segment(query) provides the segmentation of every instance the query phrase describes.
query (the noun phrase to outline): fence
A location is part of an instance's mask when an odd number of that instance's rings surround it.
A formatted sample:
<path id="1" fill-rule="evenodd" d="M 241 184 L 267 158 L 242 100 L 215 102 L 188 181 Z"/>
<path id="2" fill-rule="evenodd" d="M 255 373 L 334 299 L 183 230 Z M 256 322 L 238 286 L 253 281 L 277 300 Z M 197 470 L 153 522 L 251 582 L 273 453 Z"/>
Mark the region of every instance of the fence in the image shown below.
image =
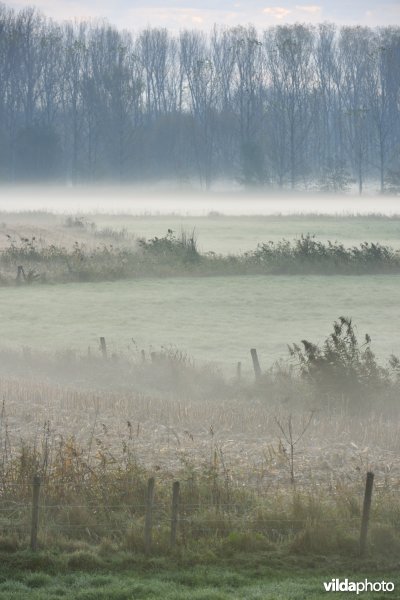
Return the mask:
<path id="1" fill-rule="evenodd" d="M 301 532 L 310 522 L 306 519 L 287 518 L 261 519 L 258 525 L 251 524 L 247 518 L 245 506 L 239 503 L 223 503 L 213 507 L 214 512 L 212 518 L 198 518 L 199 513 L 208 507 L 203 504 L 183 504 L 181 500 L 181 487 L 179 481 L 173 481 L 169 502 L 155 502 L 156 482 L 154 476 L 148 480 L 143 504 L 132 506 L 125 504 L 101 507 L 97 505 L 64 503 L 56 504 L 47 503 L 44 491 L 47 485 L 42 483 L 39 476 L 35 476 L 31 484 L 10 484 L 16 486 L 24 486 L 25 495 L 30 490 L 30 499 L 25 502 L 4 501 L 0 507 L 0 530 L 30 536 L 30 549 L 34 552 L 46 544 L 46 540 L 52 527 L 56 533 L 73 534 L 85 534 L 93 540 L 99 541 L 104 537 L 127 533 L 127 516 L 137 525 L 137 529 L 142 531 L 142 542 L 141 547 L 146 554 L 152 554 L 154 532 L 162 529 L 167 534 L 169 547 L 174 548 L 195 530 L 196 537 L 239 532 L 268 534 L 268 538 L 280 538 Z M 374 477 L 374 473 L 368 472 L 366 478 L 362 516 L 345 522 L 341 519 L 325 519 L 317 522 L 333 529 L 337 523 L 353 531 L 359 531 L 359 552 L 362 557 L 366 553 Z M 106 521 L 97 520 L 96 523 L 71 521 L 69 515 L 82 509 L 97 514 L 103 509 Z M 113 521 L 112 514 L 118 514 L 123 510 L 124 518 L 123 522 Z M 51 517 L 56 510 L 61 517 L 51 523 Z M 232 520 L 233 515 L 240 515 L 241 519 Z"/>
<path id="2" fill-rule="evenodd" d="M 250 353 L 256 382 L 259 381 L 262 375 L 262 371 L 258 356 L 257 348 L 251 348 Z M 99 338 L 100 350 L 103 358 L 106 360 L 109 358 L 107 345 L 106 338 L 103 336 Z M 242 374 L 242 363 L 238 362 L 236 366 L 236 378 L 240 381 Z M 159 357 L 156 352 L 151 352 L 150 356 L 152 363 L 156 362 Z M 142 361 L 145 361 L 145 352 L 142 348 L 141 353 Z"/>

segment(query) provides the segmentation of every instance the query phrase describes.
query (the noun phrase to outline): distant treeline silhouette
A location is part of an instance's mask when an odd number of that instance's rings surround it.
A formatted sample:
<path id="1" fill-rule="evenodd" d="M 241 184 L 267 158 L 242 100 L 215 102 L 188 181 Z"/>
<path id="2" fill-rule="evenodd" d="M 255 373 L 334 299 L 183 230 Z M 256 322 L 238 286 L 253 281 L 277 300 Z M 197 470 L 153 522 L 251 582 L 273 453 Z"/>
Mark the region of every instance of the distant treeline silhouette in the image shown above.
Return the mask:
<path id="1" fill-rule="evenodd" d="M 228 28 L 215 27 L 209 34 L 186 30 L 175 36 L 166 29 L 150 28 L 132 33 L 119 31 L 106 23 L 55 23 L 32 7 L 16 12 L 0 4 L 0 180 L 14 182 L 51 179 L 67 182 L 174 180 L 182 183 L 195 181 L 208 188 L 217 179 L 237 181 L 246 186 L 270 186 L 286 188 L 313 188 L 330 192 L 343 192 L 355 181 L 361 193 L 367 180 L 383 191 L 398 191 L 400 186 L 400 27 L 377 28 L 353 27 L 336 28 L 333 24 L 307 25 L 280 25 L 260 32 L 252 26 Z"/>

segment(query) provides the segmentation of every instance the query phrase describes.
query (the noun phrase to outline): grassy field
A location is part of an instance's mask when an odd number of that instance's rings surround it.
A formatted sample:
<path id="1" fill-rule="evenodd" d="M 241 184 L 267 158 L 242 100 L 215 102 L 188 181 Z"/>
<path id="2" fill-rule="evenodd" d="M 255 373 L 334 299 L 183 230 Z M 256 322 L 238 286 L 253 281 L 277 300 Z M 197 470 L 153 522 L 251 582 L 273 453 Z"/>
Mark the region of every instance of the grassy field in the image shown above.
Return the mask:
<path id="1" fill-rule="evenodd" d="M 197 217 L 210 240 L 218 236 L 220 247 L 237 252 L 250 246 L 253 252 L 240 258 L 201 256 L 190 237 L 157 236 L 158 229 L 176 221 L 170 217 L 126 219 L 127 231 L 117 215 L 100 215 L 94 228 L 86 217 L 34 214 L 24 225 L 5 215 L 2 267 L 7 264 L 13 279 L 1 288 L 0 312 L 8 318 L 1 323 L 0 390 L 0 599 L 35 599 L 122 600 L 134 598 L 219 600 L 306 600 L 326 597 L 322 583 L 335 577 L 377 581 L 390 579 L 400 586 L 397 557 L 400 550 L 400 439 L 398 434 L 400 363 L 392 354 L 400 354 L 396 332 L 400 327 L 397 274 L 385 272 L 397 267 L 398 253 L 367 244 L 351 251 L 302 238 L 300 242 L 257 245 L 314 227 L 311 232 L 357 243 L 365 239 L 396 240 L 399 220 L 367 217 L 340 221 L 329 218 L 269 218 Z M 359 535 L 366 472 L 376 473 L 366 558 L 359 558 Z M 29 552 L 33 475 L 40 474 L 38 553 Z M 152 550 L 145 556 L 146 490 L 150 476 L 155 478 Z M 170 548 L 172 482 L 181 482 L 177 544 Z M 103 266 L 113 269 L 124 256 L 137 275 L 129 281 L 103 275 Z M 255 381 L 248 349 L 257 347 L 263 372 Z M 44 266 L 52 277 L 38 281 L 35 270 Z M 193 276 L 192 267 L 217 265 L 214 275 L 200 269 Z M 15 282 L 15 268 L 23 263 L 26 277 Z M 99 336 L 107 338 L 107 356 L 101 356 Z M 345 263 L 354 274 L 337 274 Z M 218 274 L 218 269 L 229 265 L 233 273 Z M 382 592 L 362 597 L 382 600 Z M 155 270 L 151 279 L 145 271 L 149 265 Z M 148 240 L 137 244 L 138 232 Z M 286 274 L 266 274 L 283 268 Z"/>
<path id="2" fill-rule="evenodd" d="M 343 218 L 323 216 L 293 215 L 284 217 L 274 216 L 253 217 L 249 216 L 236 217 L 220 215 L 209 216 L 198 217 L 188 216 L 126 216 L 95 215 L 89 217 L 100 228 L 118 230 L 124 229 L 138 237 L 151 238 L 155 236 L 162 237 L 169 228 L 175 231 L 195 229 L 198 233 L 199 249 L 203 252 L 213 251 L 217 253 L 227 254 L 253 250 L 257 243 L 270 240 L 277 242 L 283 238 L 291 240 L 302 234 L 311 233 L 322 241 L 339 240 L 347 246 L 355 245 L 366 240 L 377 241 L 398 248 L 400 244 L 400 218 L 359 217 Z"/>
<path id="3" fill-rule="evenodd" d="M 375 217 L 344 218 L 295 216 L 287 217 L 140 217 L 97 214 L 95 227 L 91 225 L 91 215 L 69 216 L 44 213 L 2 214 L 5 226 L 0 230 L 3 250 L 0 259 L 0 276 L 5 284 L 0 295 L 0 310 L 9 317 L 2 324 L 2 345 L 15 348 L 28 347 L 62 351 L 66 348 L 96 352 L 99 336 L 105 336 L 112 352 L 158 349 L 172 344 L 200 361 L 211 361 L 232 370 L 240 360 L 245 370 L 249 364 L 248 349 L 256 345 L 265 366 L 286 355 L 286 345 L 309 336 L 322 336 L 335 315 L 344 314 L 354 318 L 362 331 L 374 334 L 375 349 L 383 358 L 400 352 L 400 347 L 392 332 L 400 328 L 397 291 L 399 274 L 384 274 L 398 258 L 370 245 L 355 253 L 343 252 L 340 246 L 330 247 L 307 238 L 298 246 L 280 242 L 286 235 L 317 234 L 323 239 L 338 239 L 340 243 L 358 244 L 365 238 L 387 242 L 398 240 L 399 220 L 395 218 Z M 180 245 L 179 228 L 181 222 L 198 228 L 200 246 L 203 234 L 233 253 L 251 246 L 252 254 L 238 258 L 198 255 L 189 238 Z M 17 265 L 24 266 L 27 279 L 16 281 Z M 341 274 L 334 269 L 348 261 L 349 274 Z M 275 245 L 264 245 L 255 250 L 258 242 L 275 240 Z M 169 226 L 178 232 L 175 238 L 165 234 Z M 150 241 L 137 246 L 138 234 Z M 73 283 L 58 285 L 53 282 L 73 279 Z M 39 285 L 43 274 L 51 285 Z M 121 277 L 129 280 L 103 281 Z"/>
<path id="4" fill-rule="evenodd" d="M 284 238 L 290 240 L 304 234 L 310 233 L 325 242 L 338 240 L 347 246 L 356 245 L 366 240 L 382 243 L 396 248 L 400 246 L 400 217 L 358 216 L 347 217 L 320 215 L 291 215 L 287 216 L 267 215 L 254 217 L 248 215 L 234 216 L 211 212 L 206 216 L 160 215 L 105 214 L 93 213 L 79 215 L 87 224 L 96 224 L 97 234 L 96 240 L 113 241 L 112 235 L 107 237 L 110 232 L 125 232 L 136 239 L 142 237 L 149 240 L 155 236 L 161 237 L 170 229 L 179 233 L 182 229 L 197 232 L 200 252 L 212 251 L 223 254 L 234 254 L 255 249 L 258 243 L 270 240 L 276 242 Z M 50 243 L 71 246 L 77 239 L 90 244 L 94 236 L 80 228 L 68 227 L 68 215 L 48 212 L 27 212 L 15 213 L 0 212 L 0 248 L 7 244 L 6 234 L 12 235 L 19 234 L 30 239 L 34 234 L 39 238 L 44 238 Z M 74 218 L 71 214 L 69 223 L 72 224 Z"/>
<path id="5" fill-rule="evenodd" d="M 0 296 L 0 312 L 8 315 L 1 325 L 2 346 L 17 348 L 27 347 L 61 351 L 71 348 L 83 353 L 90 346 L 93 353 L 98 353 L 99 337 L 105 335 L 111 352 L 135 353 L 138 349 L 157 350 L 172 344 L 201 362 L 215 362 L 233 376 L 237 361 L 241 361 L 245 370 L 251 370 L 250 347 L 257 347 L 263 365 L 266 369 L 276 360 L 287 356 L 287 344 L 307 338 L 320 342 L 329 331 L 332 319 L 341 314 L 353 317 L 360 334 L 368 333 L 372 336 L 375 350 L 384 362 L 392 353 L 400 355 L 400 338 L 392 333 L 400 329 L 398 276 L 336 277 L 294 276 L 273 276 L 238 277 L 145 279 L 133 281 L 103 282 L 16 288 L 2 288 Z"/>
<path id="6" fill-rule="evenodd" d="M 20 569 L 13 569 L 9 555 L 0 568 L 0 600 L 55 600 L 61 598 L 68 600 L 130 600 L 134 599 L 200 600 L 319 600 L 327 596 L 322 583 L 335 577 L 357 581 L 362 581 L 367 577 L 369 581 L 392 581 L 396 590 L 400 584 L 397 566 L 369 563 L 360 563 L 349 568 L 338 558 L 331 560 L 329 564 L 317 557 L 288 559 L 283 566 L 280 559 L 269 555 L 249 554 L 238 555 L 234 561 L 227 561 L 217 566 L 213 565 L 211 559 L 195 566 L 179 564 L 179 560 L 150 560 L 142 564 L 128 556 L 119 556 L 113 562 L 103 559 L 92 560 L 88 569 L 78 567 L 88 561 L 88 553 L 70 552 L 60 558 L 59 562 L 64 561 L 64 568 L 55 567 L 56 560 L 49 560 L 47 555 L 13 557 Z M 373 593 L 362 593 L 359 597 L 371 600 L 380 600 L 385 597 L 397 597 L 396 593 L 387 594 Z M 354 593 L 335 593 L 336 598 L 356 597 Z"/>

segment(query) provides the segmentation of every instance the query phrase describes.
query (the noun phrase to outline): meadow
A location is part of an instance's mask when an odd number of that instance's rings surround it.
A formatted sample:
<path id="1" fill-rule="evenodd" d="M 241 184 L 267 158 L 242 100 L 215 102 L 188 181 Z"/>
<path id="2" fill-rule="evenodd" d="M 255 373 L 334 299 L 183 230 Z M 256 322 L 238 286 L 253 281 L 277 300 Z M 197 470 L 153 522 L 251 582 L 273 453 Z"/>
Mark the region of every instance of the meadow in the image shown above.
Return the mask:
<path id="1" fill-rule="evenodd" d="M 275 361 L 286 356 L 287 344 L 309 337 L 319 342 L 329 332 L 332 320 L 340 315 L 352 316 L 359 330 L 372 336 L 376 350 L 384 362 L 391 353 L 400 354 L 400 338 L 392 333 L 400 330 L 399 297 L 399 275 L 349 276 L 286 276 L 275 276 L 184 278 L 147 278 L 130 281 L 78 283 L 2 288 L 0 296 L 0 311 L 8 317 L 1 324 L 2 346 L 12 348 L 30 347 L 58 351 L 69 349 L 85 353 L 89 347 L 97 354 L 100 336 L 105 336 L 111 352 L 133 352 L 172 346 L 186 352 L 197 362 L 214 362 L 233 376 L 238 361 L 242 361 L 244 370 L 252 369 L 249 348 L 256 347 L 264 368 L 268 368 Z"/>
<path id="2" fill-rule="evenodd" d="M 346 246 L 356 245 L 366 240 L 379 242 L 396 248 L 400 247 L 400 220 L 394 216 L 390 217 L 366 215 L 356 215 L 339 218 L 333 215 L 318 214 L 264 215 L 253 216 L 247 215 L 236 216 L 219 213 L 218 206 L 216 211 L 211 211 L 206 215 L 123 215 L 92 214 L 87 216 L 88 219 L 94 221 L 100 229 L 124 230 L 136 236 L 149 239 L 155 236 L 162 237 L 169 228 L 177 232 L 182 230 L 198 232 L 198 245 L 201 252 L 213 251 L 219 254 L 233 254 L 253 250 L 259 242 L 271 240 L 275 242 L 285 239 L 292 240 L 302 234 L 311 233 L 323 242 L 339 240 Z"/>
<path id="3" fill-rule="evenodd" d="M 132 216 L 126 219 L 116 215 L 85 215 L 3 214 L 1 271 L 5 280 L 0 290 L 1 333 L 0 362 L 0 491 L 0 598 L 79 598 L 265 598 L 291 600 L 323 597 L 322 582 L 336 576 L 387 574 L 394 582 L 400 541 L 400 472 L 398 422 L 399 363 L 398 266 L 398 220 L 394 217 L 221 217 Z M 365 478 L 370 469 L 376 474 L 367 556 L 359 558 L 359 536 Z M 38 552 L 29 552 L 33 475 L 41 475 Z M 152 550 L 145 553 L 146 493 L 149 478 L 155 478 Z M 181 482 L 176 544 L 170 546 L 172 482 Z M 120 277 L 104 276 L 102 267 L 117 264 L 124 252 L 138 269 Z M 80 262 L 95 263 L 95 277 L 68 278 Z M 249 348 L 257 348 L 262 374 L 254 376 Z M 221 245 L 215 255 L 208 253 L 207 235 Z M 25 275 L 16 281 L 16 267 L 23 264 Z M 205 247 L 201 248 L 202 225 L 207 233 Z M 106 338 L 106 353 L 99 345 L 101 335 Z M 35 276 L 46 268 L 46 280 Z"/>
<path id="4" fill-rule="evenodd" d="M 147 561 L 147 567 L 126 557 L 122 567 L 101 559 L 97 559 L 97 570 L 76 571 L 73 564 L 82 559 L 82 553 L 72 552 L 69 556 L 71 565 L 66 561 L 63 569 L 47 556 L 41 556 L 42 565 L 46 562 L 59 570 L 56 575 L 42 566 L 42 570 L 30 571 L 22 567 L 32 561 L 32 557 L 25 557 L 18 574 L 12 568 L 12 576 L 5 575 L 0 585 L 0 600 L 27 600 L 55 600 L 61 598 L 68 600 L 130 600 L 134 598 L 177 600 L 302 600 L 320 600 L 326 597 L 322 582 L 330 580 L 332 566 L 342 579 L 350 575 L 356 581 L 364 581 L 367 576 L 361 567 L 353 567 L 351 571 L 342 564 L 334 562 L 330 569 L 314 560 L 294 560 L 283 569 L 278 558 L 272 561 L 270 555 L 249 556 L 244 553 L 235 560 L 221 567 L 206 563 L 195 566 L 177 566 L 175 561 Z M 392 581 L 398 588 L 399 582 L 396 567 L 368 564 L 368 579 Z M 366 592 L 361 597 L 370 600 L 381 600 L 384 596 L 380 593 Z M 349 593 L 336 593 L 336 597 L 342 599 L 349 597 Z"/>

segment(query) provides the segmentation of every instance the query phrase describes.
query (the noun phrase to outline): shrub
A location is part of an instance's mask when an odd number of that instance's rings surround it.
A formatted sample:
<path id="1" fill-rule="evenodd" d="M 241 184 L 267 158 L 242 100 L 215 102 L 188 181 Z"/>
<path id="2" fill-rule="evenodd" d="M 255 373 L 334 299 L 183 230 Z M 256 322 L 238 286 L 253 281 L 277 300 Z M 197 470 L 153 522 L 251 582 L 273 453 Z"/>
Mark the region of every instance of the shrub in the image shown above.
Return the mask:
<path id="1" fill-rule="evenodd" d="M 189 233 L 182 229 L 179 237 L 176 236 L 174 230 L 168 229 L 167 234 L 160 238 L 157 236 L 147 241 L 142 239 L 138 242 L 140 247 L 145 253 L 149 253 L 160 258 L 169 258 L 173 257 L 184 262 L 194 262 L 199 260 L 200 256 L 197 246 L 197 237 L 194 229 Z"/>
<path id="2" fill-rule="evenodd" d="M 369 335 L 365 335 L 364 343 L 359 342 L 351 319 L 341 316 L 339 320 L 334 322 L 333 331 L 326 339 L 321 347 L 306 340 L 301 340 L 302 347 L 297 344 L 288 347 L 290 355 L 296 362 L 302 376 L 314 383 L 323 391 L 348 395 L 357 392 L 369 392 L 374 391 L 389 383 L 389 370 L 379 366 L 371 349 L 371 339 Z"/>

